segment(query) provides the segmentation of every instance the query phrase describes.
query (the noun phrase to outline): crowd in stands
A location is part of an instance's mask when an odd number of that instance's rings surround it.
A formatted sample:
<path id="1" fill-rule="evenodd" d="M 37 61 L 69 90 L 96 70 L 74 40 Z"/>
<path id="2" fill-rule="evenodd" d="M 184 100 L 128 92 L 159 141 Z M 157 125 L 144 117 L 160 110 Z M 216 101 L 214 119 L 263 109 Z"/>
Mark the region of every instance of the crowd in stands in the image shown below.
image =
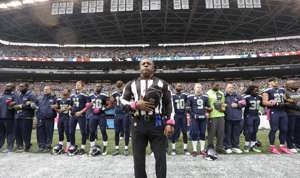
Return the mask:
<path id="1" fill-rule="evenodd" d="M 135 59 L 143 57 L 184 57 L 207 56 L 234 55 L 248 55 L 261 53 L 282 52 L 300 51 L 300 40 L 295 39 L 293 40 L 270 41 L 268 42 L 242 43 L 235 44 L 215 45 L 196 46 L 176 47 L 149 47 L 141 48 L 143 47 L 125 48 L 75 48 L 41 47 L 12 46 L 0 45 L 0 57 L 26 57 L 59 58 L 81 57 L 94 58 L 114 58 L 121 59 L 130 58 Z"/>
<path id="2" fill-rule="evenodd" d="M 34 83 L 30 83 L 30 85 L 33 90 L 36 94 L 36 95 L 40 95 L 45 85 L 49 85 L 52 89 L 55 94 L 55 95 L 60 96 L 64 88 L 70 88 L 73 94 L 75 91 L 75 82 L 32 82 Z M 244 93 L 248 86 L 253 85 L 257 85 L 262 90 L 267 88 L 268 83 L 268 79 L 263 79 L 259 80 L 249 80 L 229 81 L 225 81 L 227 82 L 221 81 L 219 82 L 220 84 L 221 89 L 224 90 L 226 85 L 226 83 L 231 82 L 233 83 L 239 93 L 242 94 Z M 108 83 L 101 83 L 103 87 L 102 91 L 109 95 L 111 94 L 111 93 L 115 88 L 114 84 Z M 195 83 L 183 83 L 184 85 L 184 91 L 189 94 L 193 92 L 194 84 Z M 202 86 L 204 91 L 207 92 L 211 87 L 211 83 L 215 81 L 201 81 Z M 88 93 L 93 93 L 96 83 L 87 83 L 86 87 L 85 88 Z M 284 86 L 286 79 L 279 79 L 279 86 Z M 0 83 L 0 88 L 3 89 L 5 84 L 6 83 Z M 300 78 L 296 78 L 294 79 L 300 83 Z M 177 83 L 173 83 L 173 89 Z M 19 83 L 15 83 L 16 87 Z"/>

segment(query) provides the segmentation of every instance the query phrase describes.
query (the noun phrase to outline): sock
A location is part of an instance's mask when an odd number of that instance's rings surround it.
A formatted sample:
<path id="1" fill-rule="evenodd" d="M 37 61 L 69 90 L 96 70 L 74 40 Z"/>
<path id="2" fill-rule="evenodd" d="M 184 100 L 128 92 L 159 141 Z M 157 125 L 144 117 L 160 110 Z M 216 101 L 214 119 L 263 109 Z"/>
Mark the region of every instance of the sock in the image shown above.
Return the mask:
<path id="1" fill-rule="evenodd" d="M 251 141 L 250 144 L 251 147 L 255 146 L 256 142 L 257 141 Z"/>
<path id="2" fill-rule="evenodd" d="M 184 142 L 183 149 L 186 150 L 187 150 L 188 145 L 185 143 Z"/>
<path id="3" fill-rule="evenodd" d="M 59 141 L 59 144 L 62 145 L 63 145 L 63 141 Z"/>
<path id="4" fill-rule="evenodd" d="M 200 140 L 200 150 L 201 152 L 204 151 L 205 147 L 205 140 Z"/>
<path id="5" fill-rule="evenodd" d="M 85 149 L 85 145 L 81 145 L 81 149 Z"/>
<path id="6" fill-rule="evenodd" d="M 285 145 L 280 144 L 280 147 L 285 147 Z"/>
<path id="7" fill-rule="evenodd" d="M 172 143 L 172 150 L 176 150 L 176 144 L 174 143 Z"/>
<path id="8" fill-rule="evenodd" d="M 125 146 L 125 150 L 128 150 L 128 146 Z"/>
<path id="9" fill-rule="evenodd" d="M 103 145 L 106 146 L 108 145 L 108 142 L 107 141 L 103 141 Z"/>
<path id="10" fill-rule="evenodd" d="M 95 146 L 95 142 L 93 141 L 94 142 L 90 142 L 91 147 Z"/>
<path id="11" fill-rule="evenodd" d="M 118 150 L 119 150 L 119 146 L 115 146 L 115 149 Z"/>
<path id="12" fill-rule="evenodd" d="M 251 146 L 251 143 L 253 142 L 245 141 L 245 146 Z"/>
<path id="13" fill-rule="evenodd" d="M 193 151 L 193 152 L 197 152 L 197 141 L 192 141 Z"/>
<path id="14" fill-rule="evenodd" d="M 67 142 L 67 147 L 70 147 L 71 143 L 69 142 Z"/>

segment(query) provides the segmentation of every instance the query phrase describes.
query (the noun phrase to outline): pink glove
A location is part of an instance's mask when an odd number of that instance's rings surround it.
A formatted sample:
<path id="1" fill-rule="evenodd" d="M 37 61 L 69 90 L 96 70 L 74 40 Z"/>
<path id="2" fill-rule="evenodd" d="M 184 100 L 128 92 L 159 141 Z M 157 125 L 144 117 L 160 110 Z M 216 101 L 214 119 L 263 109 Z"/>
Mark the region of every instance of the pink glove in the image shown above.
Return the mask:
<path id="1" fill-rule="evenodd" d="M 206 119 L 207 118 L 209 118 L 209 113 L 207 111 L 205 114 Z"/>
<path id="2" fill-rule="evenodd" d="M 131 102 L 130 106 L 132 110 L 136 110 L 137 106 L 137 103 L 135 102 Z"/>
<path id="3" fill-rule="evenodd" d="M 242 100 L 238 101 L 239 104 L 243 106 L 246 105 L 246 100 Z"/>
<path id="4" fill-rule="evenodd" d="M 99 108 L 94 108 L 93 111 L 94 114 L 98 114 L 101 113 L 102 110 Z"/>
<path id="5" fill-rule="evenodd" d="M 7 99 L 5 102 L 7 105 L 11 105 L 12 101 L 11 99 Z"/>
<path id="6" fill-rule="evenodd" d="M 174 126 L 175 124 L 175 120 L 173 119 L 169 119 L 166 121 L 166 125 L 169 125 Z"/>
<path id="7" fill-rule="evenodd" d="M 273 106 L 277 105 L 277 101 L 273 100 L 268 101 L 270 102 L 272 106 Z"/>

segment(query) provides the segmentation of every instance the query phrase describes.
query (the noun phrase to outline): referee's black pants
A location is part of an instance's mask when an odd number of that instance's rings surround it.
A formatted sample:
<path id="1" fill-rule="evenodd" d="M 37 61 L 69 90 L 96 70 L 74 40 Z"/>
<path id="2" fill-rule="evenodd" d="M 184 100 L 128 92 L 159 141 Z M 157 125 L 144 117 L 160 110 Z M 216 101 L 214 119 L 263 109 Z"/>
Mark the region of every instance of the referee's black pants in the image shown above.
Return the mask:
<path id="1" fill-rule="evenodd" d="M 138 118 L 140 119 L 135 119 L 132 125 L 132 142 L 134 162 L 134 172 L 136 178 L 146 178 L 147 176 L 145 166 L 146 148 L 149 140 L 151 148 L 154 154 L 155 162 L 156 174 L 157 178 L 166 178 L 166 173 L 167 169 L 166 162 L 166 149 L 167 139 L 164 133 L 164 126 L 155 126 L 155 120 L 146 120 L 143 118 Z"/>

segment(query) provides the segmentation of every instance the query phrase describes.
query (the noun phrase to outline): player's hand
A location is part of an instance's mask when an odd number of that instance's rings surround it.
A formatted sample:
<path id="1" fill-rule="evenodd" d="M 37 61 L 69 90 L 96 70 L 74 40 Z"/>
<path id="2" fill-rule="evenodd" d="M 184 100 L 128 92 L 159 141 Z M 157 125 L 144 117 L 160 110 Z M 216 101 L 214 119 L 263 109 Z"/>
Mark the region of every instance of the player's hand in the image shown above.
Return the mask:
<path id="1" fill-rule="evenodd" d="M 141 100 L 137 101 L 136 106 L 137 109 L 142 110 L 148 112 L 153 111 L 154 109 L 154 105 L 150 102 L 144 101 L 143 98 Z"/>
<path id="2" fill-rule="evenodd" d="M 174 132 L 174 127 L 170 125 L 166 125 L 164 131 L 164 135 L 168 137 L 172 136 Z"/>
<path id="3" fill-rule="evenodd" d="M 50 105 L 51 109 L 57 109 L 59 107 L 56 105 Z"/>
<path id="4" fill-rule="evenodd" d="M 221 106 L 221 112 L 225 112 L 227 105 L 228 104 L 223 103 Z"/>
<path id="5" fill-rule="evenodd" d="M 12 107 L 16 110 L 21 110 L 22 109 L 22 105 L 16 105 Z"/>
<path id="6" fill-rule="evenodd" d="M 238 104 L 236 103 L 232 103 L 231 106 L 233 108 L 237 108 L 238 106 Z"/>
<path id="7" fill-rule="evenodd" d="M 79 111 L 75 113 L 76 118 L 77 117 L 81 117 L 82 116 L 82 112 Z"/>

